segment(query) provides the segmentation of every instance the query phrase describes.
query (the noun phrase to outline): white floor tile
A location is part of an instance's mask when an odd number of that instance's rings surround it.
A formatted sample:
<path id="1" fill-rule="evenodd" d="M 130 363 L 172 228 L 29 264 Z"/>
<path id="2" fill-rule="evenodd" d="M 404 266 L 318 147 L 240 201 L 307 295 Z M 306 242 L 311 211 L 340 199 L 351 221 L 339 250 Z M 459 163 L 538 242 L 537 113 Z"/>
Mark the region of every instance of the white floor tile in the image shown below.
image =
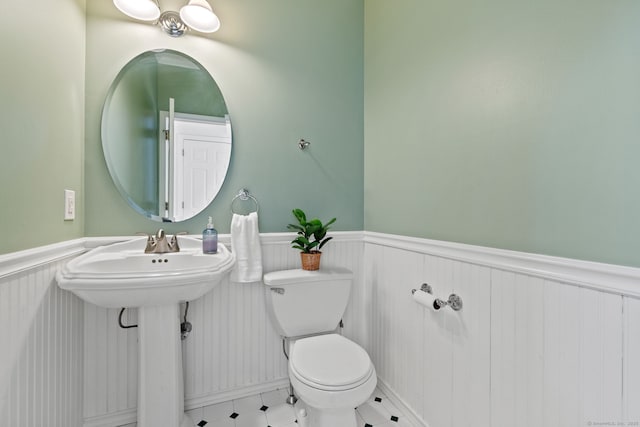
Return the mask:
<path id="1" fill-rule="evenodd" d="M 203 409 L 201 406 L 200 408 L 196 408 L 186 411 L 186 414 L 191 417 L 192 421 L 193 421 L 194 425 L 203 420 Z"/>
<path id="2" fill-rule="evenodd" d="M 263 404 L 270 407 L 272 406 L 276 406 L 281 404 L 286 403 L 286 399 L 288 396 L 288 392 L 284 389 L 275 390 L 261 394 Z"/>
<path id="3" fill-rule="evenodd" d="M 209 422 L 216 420 L 227 418 L 234 412 L 234 407 L 232 401 L 228 401 L 204 407 L 201 419 L 203 419 Z M 197 423 L 201 420 L 193 420 Z"/>
<path id="4" fill-rule="evenodd" d="M 204 427 L 301 427 L 296 422 L 296 409 L 290 405 L 286 404 L 285 400 L 289 393 L 288 389 L 284 388 L 244 398 L 192 409 L 187 412 L 196 426 L 202 419 L 208 423 Z M 356 415 L 358 427 L 363 427 L 366 423 L 376 427 L 414 427 L 389 399 L 377 387 L 371 397 L 362 405 L 357 408 Z M 299 401 L 295 408 L 300 409 L 304 406 L 304 402 Z M 121 427 L 136 427 L 136 423 L 132 423 Z M 397 422 L 391 421 L 391 416 L 399 417 Z M 239 415 L 234 419 L 229 416 L 235 412 Z M 265 411 L 259 410 L 263 405 L 268 407 Z M 376 396 L 382 401 L 375 401 Z"/>
<path id="5" fill-rule="evenodd" d="M 222 419 L 215 420 L 211 421 L 208 421 L 205 427 L 235 427 L 236 425 L 234 420 L 230 418 L 224 418 Z"/>
<path id="6" fill-rule="evenodd" d="M 204 419 L 207 423 L 204 427 L 301 427 L 296 422 L 296 408 L 301 409 L 305 402 L 299 401 L 295 408 L 285 403 L 289 393 L 288 388 L 279 389 L 247 397 L 200 408 L 196 408 L 188 411 L 195 424 Z M 371 397 L 356 410 L 356 418 L 359 427 L 369 424 L 375 427 L 414 427 L 381 390 L 376 388 Z M 397 423 L 391 420 L 392 416 L 398 417 Z M 234 413 L 238 414 L 235 419 L 229 416 Z M 266 407 L 264 411 L 259 408 Z M 125 427 L 136 427 L 132 425 Z"/>
<path id="7" fill-rule="evenodd" d="M 400 414 L 400 410 L 392 403 L 390 399 L 386 398 L 383 398 L 381 403 L 384 407 L 390 414 L 398 416 Z"/>
<path id="8" fill-rule="evenodd" d="M 233 400 L 233 408 L 236 413 L 241 414 L 244 412 L 251 412 L 258 411 L 263 405 L 262 399 L 259 394 L 239 399 Z"/>
<path id="9" fill-rule="evenodd" d="M 384 399 L 386 399 L 386 395 L 378 388 L 376 386 L 376 388 L 369 398 L 368 397 L 367 401 L 375 401 L 373 400 L 377 397 Z"/>
<path id="10" fill-rule="evenodd" d="M 291 423 L 295 423 L 296 417 L 294 409 L 292 406 L 285 403 L 281 403 L 280 405 L 270 406 L 266 413 L 268 424 L 272 427 L 283 427 Z"/>
<path id="11" fill-rule="evenodd" d="M 402 418 L 400 418 L 397 422 L 389 421 L 379 424 L 374 425 L 374 427 L 415 427 L 415 426 L 406 420 Z"/>
<path id="12" fill-rule="evenodd" d="M 369 424 L 376 426 L 385 422 L 391 420 L 391 415 L 383 405 L 376 402 L 367 402 L 357 408 L 357 413 L 359 413 L 364 421 Z"/>
<path id="13" fill-rule="evenodd" d="M 400 416 L 398 422 L 394 423 L 393 422 L 390 424 L 394 425 L 395 423 L 395 427 L 415 427 L 414 424 L 413 424 L 406 419 L 406 417 Z"/>
<path id="14" fill-rule="evenodd" d="M 267 419 L 265 413 L 261 411 L 253 412 L 245 412 L 240 413 L 239 411 L 239 416 L 235 420 L 235 427 L 267 427 Z"/>

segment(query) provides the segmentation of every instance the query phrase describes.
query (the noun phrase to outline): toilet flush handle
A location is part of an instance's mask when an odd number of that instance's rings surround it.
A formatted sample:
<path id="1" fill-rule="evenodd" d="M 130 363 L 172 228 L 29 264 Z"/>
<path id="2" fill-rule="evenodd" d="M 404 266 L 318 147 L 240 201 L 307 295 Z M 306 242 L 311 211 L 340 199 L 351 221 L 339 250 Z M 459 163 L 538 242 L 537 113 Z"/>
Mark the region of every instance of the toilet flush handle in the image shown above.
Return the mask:
<path id="1" fill-rule="evenodd" d="M 271 288 L 270 288 L 272 292 L 274 292 L 281 295 L 285 294 L 285 290 L 286 289 L 277 287 L 273 287 Z"/>

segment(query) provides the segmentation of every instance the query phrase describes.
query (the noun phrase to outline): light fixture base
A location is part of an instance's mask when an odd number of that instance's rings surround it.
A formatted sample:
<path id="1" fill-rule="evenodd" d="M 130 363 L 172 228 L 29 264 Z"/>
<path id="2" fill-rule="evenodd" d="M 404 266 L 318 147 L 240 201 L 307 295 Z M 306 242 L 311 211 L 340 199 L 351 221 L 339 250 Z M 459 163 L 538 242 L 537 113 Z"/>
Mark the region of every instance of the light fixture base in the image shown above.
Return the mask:
<path id="1" fill-rule="evenodd" d="M 188 29 L 187 25 L 181 20 L 179 13 L 172 11 L 164 11 L 158 19 L 158 24 L 166 33 L 172 37 L 179 37 L 183 35 Z"/>

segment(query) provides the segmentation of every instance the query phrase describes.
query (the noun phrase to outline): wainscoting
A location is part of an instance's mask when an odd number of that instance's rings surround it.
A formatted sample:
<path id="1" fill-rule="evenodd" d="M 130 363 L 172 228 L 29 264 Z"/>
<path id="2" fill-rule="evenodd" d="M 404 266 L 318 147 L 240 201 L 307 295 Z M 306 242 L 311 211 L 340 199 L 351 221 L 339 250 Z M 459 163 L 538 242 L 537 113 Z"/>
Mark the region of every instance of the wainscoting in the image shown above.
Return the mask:
<path id="1" fill-rule="evenodd" d="M 636 269 L 367 232 L 337 233 L 323 256 L 323 266 L 341 265 L 353 269 L 356 278 L 345 318 L 345 334 L 365 347 L 375 363 L 382 391 L 417 425 L 436 427 L 586 426 L 590 423 L 640 422 L 640 269 Z M 1 426 L 113 426 L 135 421 L 137 370 L 137 329 L 119 329 L 116 310 L 106 310 L 84 303 L 55 285 L 54 273 L 65 261 L 91 247 L 116 241 L 122 238 L 87 238 L 0 257 L 0 422 Z M 190 306 L 189 317 L 194 329 L 184 344 L 186 408 L 195 408 L 278 388 L 288 384 L 280 339 L 271 327 L 266 311 L 262 284 L 224 283 Z M 262 234 L 264 272 L 298 267 L 298 254 L 289 248 L 290 233 Z M 431 284 L 436 295 L 446 299 L 453 291 L 462 297 L 465 306 L 459 313 L 446 308 L 436 313 L 415 303 L 409 291 L 424 282 Z M 125 323 L 136 323 L 136 310 L 126 310 Z"/>
<path id="2" fill-rule="evenodd" d="M 604 265 L 373 233 L 365 233 L 365 279 L 371 287 L 373 298 L 370 316 L 372 346 L 370 352 L 384 387 L 391 389 L 424 425 L 435 427 L 489 426 L 496 427 L 518 426 L 575 427 L 599 423 L 640 422 L 640 277 L 638 269 Z M 451 292 L 460 295 L 464 303 L 463 311 L 455 312 L 446 307 L 437 313 L 414 302 L 409 291 L 424 282 L 431 284 L 436 295 L 446 300 Z"/>
<path id="3" fill-rule="evenodd" d="M 82 335 L 83 327 L 82 312 L 83 302 L 71 294 L 58 289 L 53 276 L 67 258 L 85 250 L 74 245 L 62 244 L 0 257 L 0 426 L 41 427 L 78 427 L 82 425 L 82 358 L 83 350 Z"/>

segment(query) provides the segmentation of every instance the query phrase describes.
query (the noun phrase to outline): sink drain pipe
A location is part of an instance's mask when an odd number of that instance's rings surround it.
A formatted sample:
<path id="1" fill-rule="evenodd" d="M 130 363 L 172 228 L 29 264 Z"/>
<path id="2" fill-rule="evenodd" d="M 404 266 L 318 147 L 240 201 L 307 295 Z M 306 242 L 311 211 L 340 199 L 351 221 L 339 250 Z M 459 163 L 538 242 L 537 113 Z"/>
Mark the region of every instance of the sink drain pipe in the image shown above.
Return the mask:
<path id="1" fill-rule="evenodd" d="M 139 327 L 138 326 L 137 324 L 131 325 L 124 325 L 122 321 L 122 317 L 124 312 L 126 308 L 124 306 L 120 311 L 118 318 L 118 322 L 120 327 L 124 329 Z"/>

